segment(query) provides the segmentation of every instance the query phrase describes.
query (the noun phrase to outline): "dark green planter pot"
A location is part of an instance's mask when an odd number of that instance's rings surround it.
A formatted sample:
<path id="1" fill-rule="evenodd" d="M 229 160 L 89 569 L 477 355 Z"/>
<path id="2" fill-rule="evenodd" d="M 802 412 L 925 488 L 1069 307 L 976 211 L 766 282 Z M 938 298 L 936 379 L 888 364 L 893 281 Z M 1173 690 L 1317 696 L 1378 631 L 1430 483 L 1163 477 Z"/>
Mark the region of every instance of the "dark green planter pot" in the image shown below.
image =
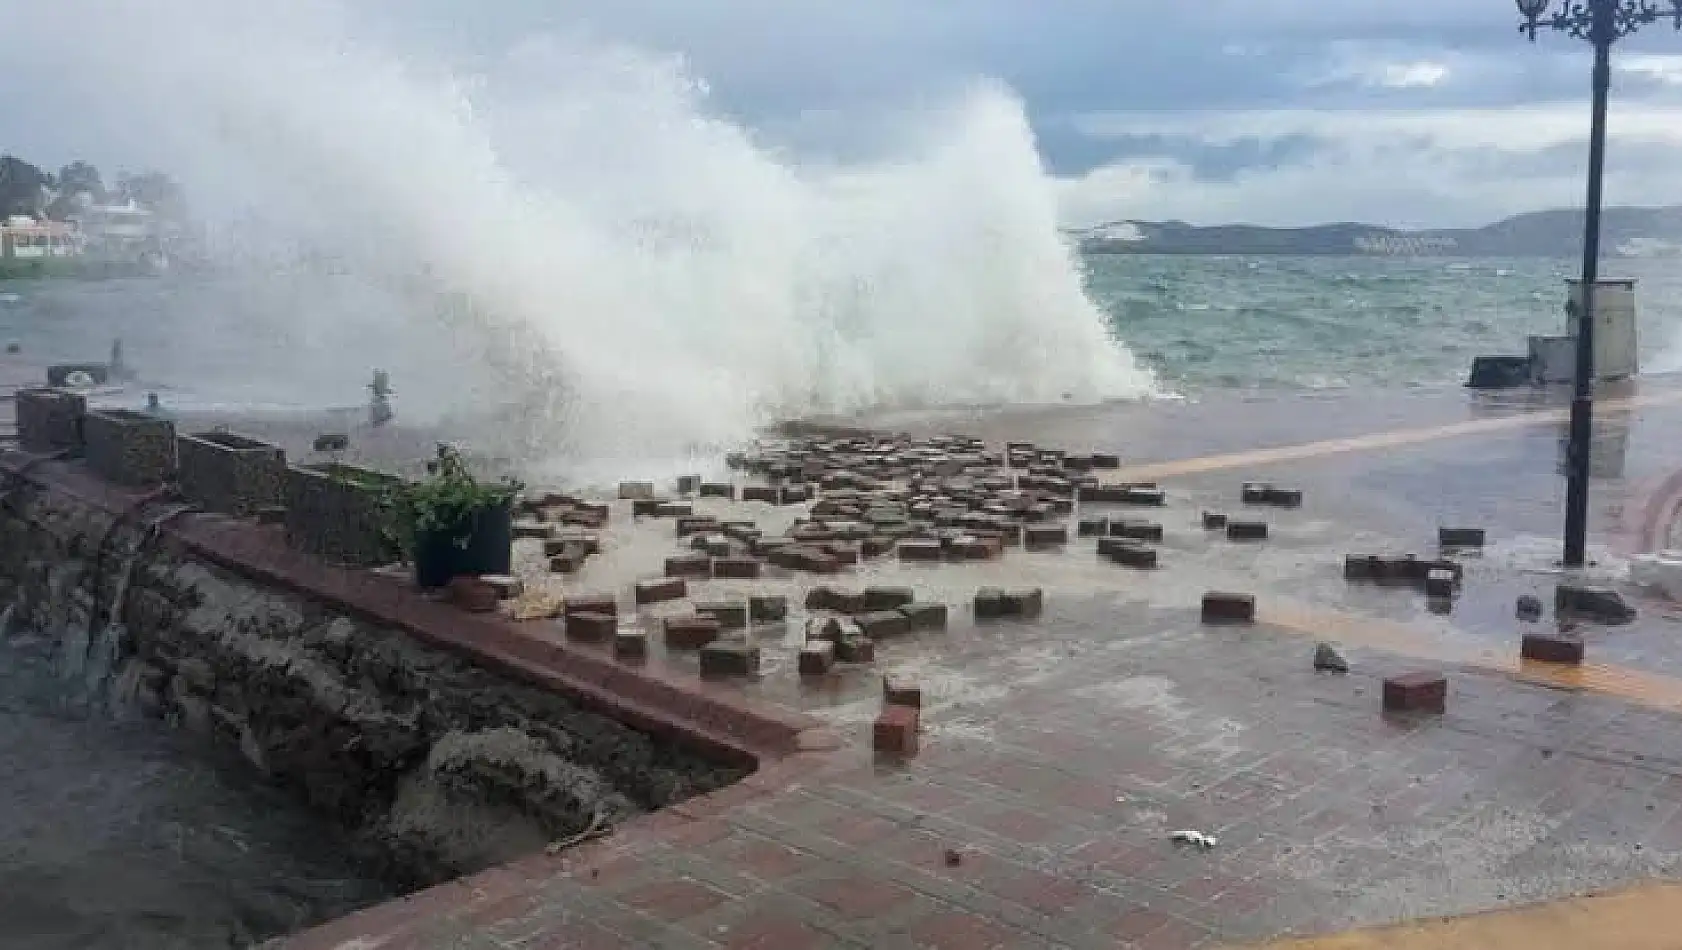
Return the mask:
<path id="1" fill-rule="evenodd" d="M 445 586 L 456 576 L 503 575 L 511 572 L 512 522 L 512 506 L 477 511 L 468 524 L 455 529 L 419 533 L 415 539 L 414 564 L 416 585 L 424 589 L 435 589 Z M 464 535 L 468 538 L 465 546 L 456 542 Z"/>

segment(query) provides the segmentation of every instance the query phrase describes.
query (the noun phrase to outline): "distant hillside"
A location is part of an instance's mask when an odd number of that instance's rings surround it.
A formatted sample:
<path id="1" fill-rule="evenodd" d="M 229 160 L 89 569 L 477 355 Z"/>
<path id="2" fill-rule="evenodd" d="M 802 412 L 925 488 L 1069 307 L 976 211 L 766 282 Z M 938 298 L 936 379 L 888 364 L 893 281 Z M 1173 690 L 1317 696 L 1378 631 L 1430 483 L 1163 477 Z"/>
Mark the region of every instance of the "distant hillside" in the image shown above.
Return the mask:
<path id="1" fill-rule="evenodd" d="M 1549 210 L 1518 215 L 1481 228 L 1408 231 L 1355 223 L 1339 223 L 1299 228 L 1272 228 L 1248 225 L 1196 226 L 1181 222 L 1123 221 L 1071 232 L 1083 250 L 1093 253 L 1136 254 L 1253 255 L 1328 255 L 1574 258 L 1580 256 L 1583 213 L 1579 210 Z M 1610 208 L 1603 214 L 1603 246 L 1606 257 L 1682 257 L 1682 207 L 1657 208 Z"/>

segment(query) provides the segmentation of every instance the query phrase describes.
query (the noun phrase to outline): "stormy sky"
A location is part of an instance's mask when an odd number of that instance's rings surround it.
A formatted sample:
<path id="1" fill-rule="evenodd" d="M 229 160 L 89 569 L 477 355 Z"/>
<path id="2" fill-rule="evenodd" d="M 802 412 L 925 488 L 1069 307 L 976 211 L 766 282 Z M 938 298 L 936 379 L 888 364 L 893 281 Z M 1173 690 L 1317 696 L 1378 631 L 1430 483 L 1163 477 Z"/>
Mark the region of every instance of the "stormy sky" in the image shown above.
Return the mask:
<path id="1" fill-rule="evenodd" d="M 1353 0 L 1202 0 L 1147 3 L 1142 0 L 612 0 L 359 0 L 353 19 L 358 38 L 468 70 L 539 34 L 585 35 L 681 55 L 711 89 L 713 105 L 803 161 L 871 156 L 909 104 L 935 99 L 978 78 L 997 79 L 1020 95 L 1059 193 L 1063 219 L 1072 226 L 1125 217 L 1291 224 L 1347 219 L 1434 226 L 1477 224 L 1517 211 L 1580 202 L 1586 145 L 1589 50 L 1583 42 L 1552 34 L 1533 46 L 1519 36 L 1511 0 Z M 1682 203 L 1682 39 L 1666 20 L 1617 50 L 1608 199 L 1618 204 Z M 80 155 L 111 166 L 144 161 L 91 124 L 43 120 L 59 82 L 53 70 L 11 70 L 0 108 L 2 147 L 52 163 Z M 29 19 L 27 0 L 0 0 L 4 17 Z"/>

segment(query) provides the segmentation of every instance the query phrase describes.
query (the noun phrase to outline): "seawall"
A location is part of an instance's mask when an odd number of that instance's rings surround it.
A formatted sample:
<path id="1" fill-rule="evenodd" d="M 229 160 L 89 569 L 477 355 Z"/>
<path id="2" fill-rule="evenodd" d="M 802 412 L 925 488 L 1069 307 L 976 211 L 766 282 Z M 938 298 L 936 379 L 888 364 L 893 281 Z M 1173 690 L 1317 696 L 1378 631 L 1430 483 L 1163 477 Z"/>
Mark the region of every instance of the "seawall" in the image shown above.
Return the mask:
<path id="1" fill-rule="evenodd" d="M 764 722 L 708 716 L 707 701 L 650 681 L 581 680 L 593 667 L 568 661 L 567 646 L 513 633 L 509 621 L 470 616 L 416 595 L 401 580 L 315 564 L 287 549 L 276 528 L 191 510 L 164 492 L 121 489 L 91 476 L 80 464 L 0 451 L 0 602 L 8 633 L 26 629 L 49 638 L 66 685 L 114 708 L 158 717 L 239 752 L 257 769 L 354 833 L 403 886 L 422 886 L 494 866 L 730 784 L 752 771 L 768 748 L 795 743 L 795 732 Z"/>

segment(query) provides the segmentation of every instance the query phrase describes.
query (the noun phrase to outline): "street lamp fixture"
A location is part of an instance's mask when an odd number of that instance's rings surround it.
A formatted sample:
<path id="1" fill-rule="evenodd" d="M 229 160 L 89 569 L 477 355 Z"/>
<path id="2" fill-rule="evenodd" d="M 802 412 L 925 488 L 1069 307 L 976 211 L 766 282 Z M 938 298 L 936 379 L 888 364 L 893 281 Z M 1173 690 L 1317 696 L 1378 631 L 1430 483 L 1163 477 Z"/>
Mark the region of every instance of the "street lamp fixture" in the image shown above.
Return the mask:
<path id="1" fill-rule="evenodd" d="M 1574 393 L 1570 411 L 1566 516 L 1563 563 L 1567 567 L 1580 567 L 1585 563 L 1592 420 L 1595 290 L 1598 279 L 1608 93 L 1610 82 L 1610 53 L 1613 43 L 1662 18 L 1673 18 L 1675 28 L 1682 31 L 1682 0 L 1557 0 L 1557 9 L 1549 13 L 1556 0 L 1515 0 L 1522 20 L 1519 30 L 1534 43 L 1538 29 L 1548 29 L 1590 42 L 1594 49 L 1590 148 L 1581 282 L 1575 345 Z"/>

